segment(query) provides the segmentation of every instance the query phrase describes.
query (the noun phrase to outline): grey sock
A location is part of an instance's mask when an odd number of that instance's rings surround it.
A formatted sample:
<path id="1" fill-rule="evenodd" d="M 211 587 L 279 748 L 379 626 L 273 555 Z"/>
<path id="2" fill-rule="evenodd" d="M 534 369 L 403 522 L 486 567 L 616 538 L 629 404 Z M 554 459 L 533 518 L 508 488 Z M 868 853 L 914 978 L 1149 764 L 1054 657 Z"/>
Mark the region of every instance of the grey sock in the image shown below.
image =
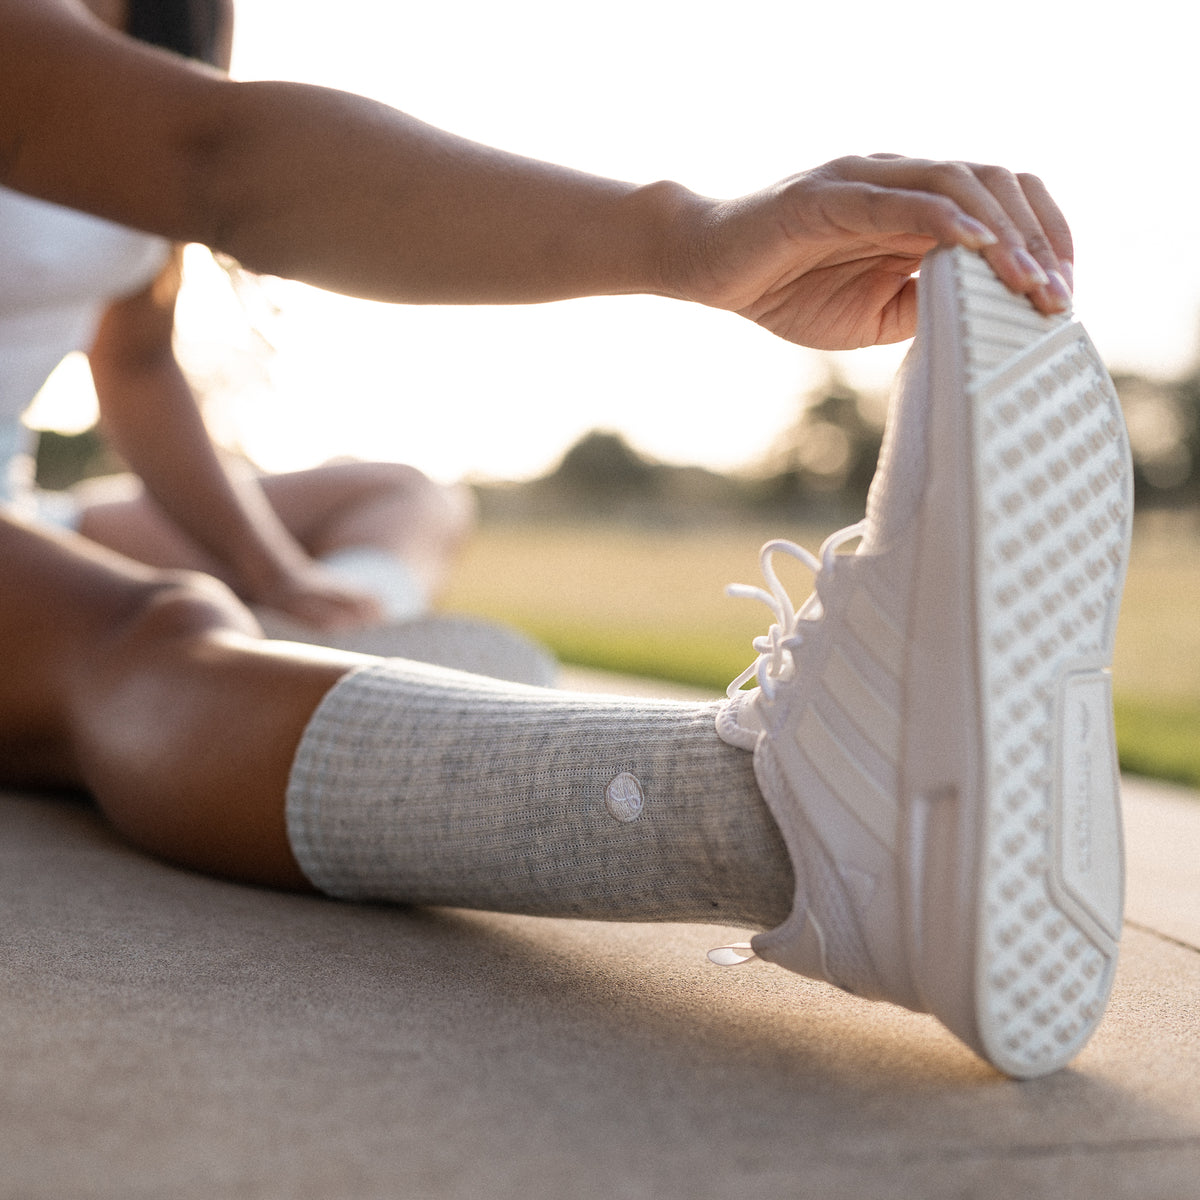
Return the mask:
<path id="1" fill-rule="evenodd" d="M 794 889 L 787 850 L 755 784 L 751 755 L 719 741 L 713 726 L 715 706 L 594 696 L 520 687 L 393 660 L 352 672 L 327 693 L 304 734 L 293 766 L 287 802 L 288 835 L 301 868 L 316 887 L 336 897 L 477 908 L 539 915 L 624 920 L 673 920 L 770 927 L 788 916 Z"/>

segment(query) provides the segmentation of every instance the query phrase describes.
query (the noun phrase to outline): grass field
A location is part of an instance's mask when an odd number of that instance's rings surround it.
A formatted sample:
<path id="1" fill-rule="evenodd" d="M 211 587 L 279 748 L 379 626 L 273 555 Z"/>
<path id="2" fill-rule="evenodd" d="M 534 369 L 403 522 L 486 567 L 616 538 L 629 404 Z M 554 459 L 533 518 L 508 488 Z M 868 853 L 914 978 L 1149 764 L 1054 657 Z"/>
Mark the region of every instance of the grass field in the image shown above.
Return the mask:
<path id="1" fill-rule="evenodd" d="M 469 548 L 446 602 L 448 607 L 510 622 L 546 642 L 566 662 L 692 684 L 719 692 L 754 656 L 749 642 L 769 624 L 766 608 L 751 601 L 726 598 L 723 586 L 732 581 L 760 583 L 756 551 L 759 543 L 782 533 L 816 550 L 820 532 L 743 524 L 690 530 L 635 530 L 611 526 L 522 525 L 485 527 Z M 1190 515 L 1142 519 L 1137 527 L 1119 630 L 1114 666 L 1119 751 L 1126 770 L 1200 786 L 1200 516 Z M 788 583 L 796 600 L 808 594 L 811 580 L 799 565 Z"/>

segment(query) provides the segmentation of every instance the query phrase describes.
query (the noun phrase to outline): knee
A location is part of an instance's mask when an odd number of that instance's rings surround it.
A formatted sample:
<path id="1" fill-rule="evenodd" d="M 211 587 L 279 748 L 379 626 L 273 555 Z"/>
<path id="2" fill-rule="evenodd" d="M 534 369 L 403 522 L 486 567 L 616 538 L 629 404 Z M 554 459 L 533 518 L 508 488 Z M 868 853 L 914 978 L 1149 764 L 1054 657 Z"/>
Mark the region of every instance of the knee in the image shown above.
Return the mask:
<path id="1" fill-rule="evenodd" d="M 224 664 L 260 644 L 261 633 L 253 617 L 224 585 L 208 576 L 190 572 L 156 572 L 139 585 L 86 651 L 69 698 L 74 757 L 81 779 L 116 826 L 146 848 L 156 848 L 139 831 L 147 814 L 157 822 L 169 808 L 189 764 L 212 750 L 196 737 L 199 716 L 214 711 L 227 716 L 236 695 L 218 686 Z"/>
<path id="2" fill-rule="evenodd" d="M 453 534 L 459 541 L 464 540 L 477 528 L 479 517 L 479 503 L 475 491 L 466 484 L 443 485 L 443 498 L 449 513 L 449 519 Z"/>
<path id="3" fill-rule="evenodd" d="M 415 466 L 402 463 L 369 462 L 361 464 L 372 488 L 376 493 L 418 502 L 441 503 L 445 497 L 459 490 L 456 485 L 445 485 L 436 482 Z"/>
<path id="4" fill-rule="evenodd" d="M 431 531 L 436 531 L 448 551 L 458 551 L 474 532 L 478 523 L 478 506 L 475 494 L 468 486 L 460 484 L 450 485 L 435 483 L 426 479 L 427 488 L 423 497 L 424 518 Z"/>
<path id="5" fill-rule="evenodd" d="M 261 630 L 252 614 L 225 584 L 209 575 L 188 571 L 156 571 L 151 578 L 135 590 L 120 618 L 112 623 L 102 649 L 130 663 L 165 653 L 173 643 L 182 643 L 218 634 L 235 633 L 253 637 L 261 635 Z"/>
<path id="6" fill-rule="evenodd" d="M 439 537 L 452 545 L 465 540 L 477 525 L 477 503 L 473 490 L 463 484 L 439 484 L 417 468 L 407 464 L 380 462 L 353 463 L 359 486 L 359 502 L 362 512 L 389 513 L 397 524 L 418 527 L 430 536 Z"/>

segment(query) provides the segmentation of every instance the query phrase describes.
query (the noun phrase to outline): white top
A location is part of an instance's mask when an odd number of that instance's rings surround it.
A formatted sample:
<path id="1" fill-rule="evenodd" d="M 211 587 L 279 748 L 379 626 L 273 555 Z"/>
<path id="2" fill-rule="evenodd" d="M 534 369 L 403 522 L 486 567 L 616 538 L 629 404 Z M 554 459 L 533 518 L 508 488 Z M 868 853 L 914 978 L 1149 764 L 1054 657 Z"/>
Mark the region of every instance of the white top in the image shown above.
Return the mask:
<path id="1" fill-rule="evenodd" d="M 137 292 L 149 284 L 167 262 L 169 242 L 79 212 L 0 188 L 0 504 L 11 502 L 31 486 L 32 433 L 21 424 L 21 418 L 52 371 L 69 352 L 90 349 L 104 309 L 111 300 Z"/>

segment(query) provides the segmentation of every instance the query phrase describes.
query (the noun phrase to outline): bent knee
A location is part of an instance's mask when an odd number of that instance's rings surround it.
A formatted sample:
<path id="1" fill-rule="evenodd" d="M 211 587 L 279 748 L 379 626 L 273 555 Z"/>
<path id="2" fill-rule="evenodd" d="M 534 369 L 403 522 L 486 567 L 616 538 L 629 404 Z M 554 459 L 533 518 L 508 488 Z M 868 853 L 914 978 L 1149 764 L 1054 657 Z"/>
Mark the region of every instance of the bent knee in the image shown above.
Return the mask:
<path id="1" fill-rule="evenodd" d="M 462 484 L 445 484 L 434 481 L 418 468 L 408 464 L 381 462 L 364 462 L 356 465 L 361 469 L 360 483 L 377 499 L 387 496 L 398 502 L 424 506 L 450 523 L 471 524 L 475 507 L 474 493 Z"/>
<path id="2" fill-rule="evenodd" d="M 154 577 L 140 588 L 123 621 L 113 631 L 114 641 L 141 645 L 222 632 L 232 632 L 261 637 L 261 630 L 252 614 L 226 585 L 212 576 L 200 572 L 164 570 L 154 572 Z"/>
<path id="3" fill-rule="evenodd" d="M 248 639 L 261 635 L 253 618 L 226 587 L 215 579 L 196 572 L 153 572 L 131 589 L 120 612 L 115 612 L 80 657 L 69 698 L 74 751 L 83 781 L 107 810 L 121 811 L 122 805 L 156 788 L 169 774 L 162 765 L 185 761 L 191 707 L 214 650 L 229 645 L 229 633 Z"/>
<path id="4" fill-rule="evenodd" d="M 432 479 L 419 469 L 408 464 L 370 461 L 337 464 L 327 469 L 342 471 L 352 494 L 334 517 L 336 528 L 328 530 L 337 545 L 355 541 L 388 541 L 388 531 L 397 528 L 410 530 L 417 541 L 457 546 L 471 534 L 477 523 L 477 503 L 473 490 L 462 484 L 443 484 Z"/>
<path id="5" fill-rule="evenodd" d="M 442 485 L 444 501 L 447 506 L 450 524 L 454 537 L 463 540 L 475 531 L 479 520 L 479 502 L 475 491 L 465 484 Z"/>

